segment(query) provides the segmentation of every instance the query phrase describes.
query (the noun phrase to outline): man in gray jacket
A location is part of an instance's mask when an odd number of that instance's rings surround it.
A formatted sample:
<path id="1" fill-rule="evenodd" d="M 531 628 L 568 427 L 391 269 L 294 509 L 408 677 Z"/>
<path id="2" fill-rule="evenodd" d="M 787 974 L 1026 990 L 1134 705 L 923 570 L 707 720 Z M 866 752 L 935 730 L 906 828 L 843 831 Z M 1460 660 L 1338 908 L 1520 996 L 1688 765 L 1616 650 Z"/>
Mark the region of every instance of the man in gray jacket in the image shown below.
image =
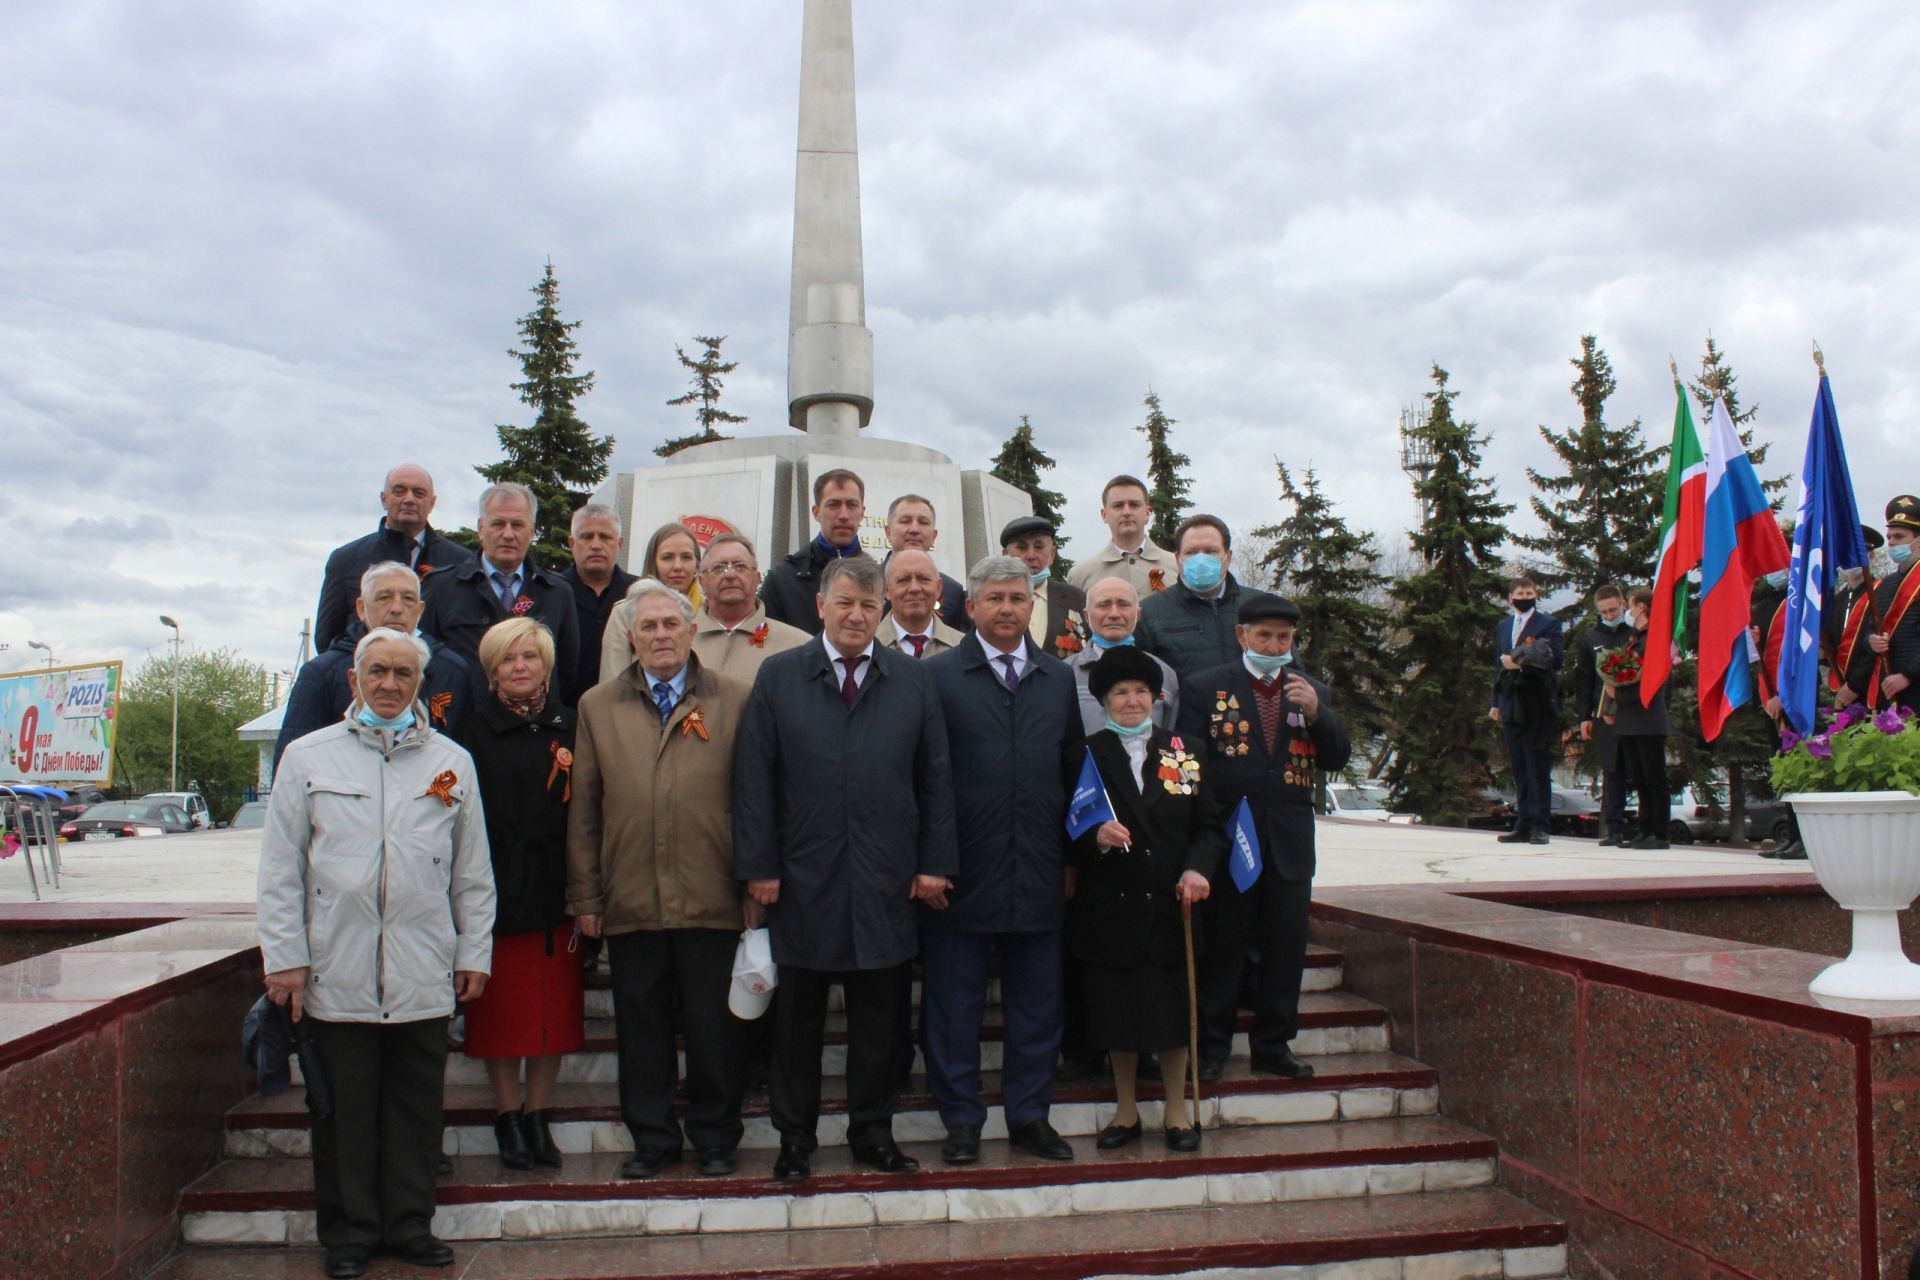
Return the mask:
<path id="1" fill-rule="evenodd" d="M 380 627 L 359 641 L 349 682 L 354 698 L 345 719 L 293 742 L 282 759 L 263 832 L 257 890 L 258 928 L 269 996 L 309 1026 L 333 1095 L 334 1110 L 312 1126 L 317 1231 L 330 1277 L 362 1276 L 377 1245 L 418 1266 L 448 1266 L 453 1252 L 430 1234 L 442 1113 L 447 1024 L 455 1004 L 479 997 L 489 975 L 496 892 L 472 761 L 463 749 L 434 730 L 417 696 L 428 655 L 425 643 L 399 630 Z"/>

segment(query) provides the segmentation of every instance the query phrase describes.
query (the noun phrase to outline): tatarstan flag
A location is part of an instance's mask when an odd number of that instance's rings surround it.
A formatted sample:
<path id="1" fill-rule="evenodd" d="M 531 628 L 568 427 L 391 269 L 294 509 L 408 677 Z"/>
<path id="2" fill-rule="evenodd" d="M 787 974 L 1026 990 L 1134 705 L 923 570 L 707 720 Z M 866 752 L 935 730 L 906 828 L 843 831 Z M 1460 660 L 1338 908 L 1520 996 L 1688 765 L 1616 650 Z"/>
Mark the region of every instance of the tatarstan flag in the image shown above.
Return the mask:
<path id="1" fill-rule="evenodd" d="M 1684 632 L 1689 587 L 1687 575 L 1700 566 L 1703 553 L 1706 470 L 1705 457 L 1694 425 L 1688 397 L 1675 372 L 1674 386 L 1677 400 L 1662 520 L 1660 550 L 1640 686 L 1643 705 L 1649 705 L 1670 676 L 1674 663 L 1681 657 L 1680 640 Z"/>

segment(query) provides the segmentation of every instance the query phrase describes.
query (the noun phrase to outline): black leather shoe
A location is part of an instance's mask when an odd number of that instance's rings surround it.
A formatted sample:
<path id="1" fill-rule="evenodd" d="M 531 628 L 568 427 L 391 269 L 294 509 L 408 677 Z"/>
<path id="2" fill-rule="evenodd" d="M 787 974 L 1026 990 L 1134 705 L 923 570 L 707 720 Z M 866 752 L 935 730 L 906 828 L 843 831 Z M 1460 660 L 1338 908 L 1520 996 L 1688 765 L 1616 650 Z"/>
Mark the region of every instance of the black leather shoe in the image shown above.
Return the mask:
<path id="1" fill-rule="evenodd" d="M 1226 1063 L 1224 1058 L 1217 1058 L 1201 1056 L 1198 1067 L 1198 1078 L 1203 1083 L 1216 1083 L 1223 1078 Z"/>
<path id="2" fill-rule="evenodd" d="M 450 1266 L 454 1260 L 454 1252 L 450 1246 L 429 1234 L 424 1234 L 390 1247 L 390 1253 L 413 1266 L 436 1268 Z"/>
<path id="3" fill-rule="evenodd" d="M 1143 1131 L 1142 1123 L 1137 1120 L 1132 1125 L 1126 1126 L 1111 1124 L 1101 1131 L 1096 1140 L 1096 1148 L 1100 1150 L 1116 1150 L 1140 1139 Z"/>
<path id="4" fill-rule="evenodd" d="M 497 1114 L 494 1124 L 500 1161 L 505 1169 L 521 1171 L 533 1168 L 535 1158 L 530 1145 L 525 1114 L 519 1110 Z"/>
<path id="5" fill-rule="evenodd" d="M 980 1126 L 961 1123 L 949 1126 L 947 1136 L 941 1147 L 941 1156 L 944 1163 L 958 1165 L 976 1163 L 979 1157 L 981 1136 Z"/>
<path id="6" fill-rule="evenodd" d="M 707 1177 L 719 1177 L 731 1175 L 737 1171 L 737 1158 L 732 1150 L 719 1147 L 704 1148 L 698 1152 L 698 1168 L 701 1175 Z"/>
<path id="7" fill-rule="evenodd" d="M 1021 1126 L 1009 1134 L 1011 1145 L 1016 1149 L 1040 1158 L 1059 1161 L 1069 1161 L 1074 1158 L 1071 1146 L 1056 1132 L 1047 1119 L 1043 1117 Z"/>
<path id="8" fill-rule="evenodd" d="M 551 1135 L 551 1109 L 525 1113 L 525 1127 L 528 1146 L 535 1164 L 542 1167 L 558 1168 L 562 1166 L 562 1156 Z"/>
<path id="9" fill-rule="evenodd" d="M 1550 838 L 1547 832 L 1541 831 L 1534 831 L 1529 837 L 1529 843 L 1535 845 L 1545 845 L 1550 843 Z"/>
<path id="10" fill-rule="evenodd" d="M 1634 850 L 1664 850 L 1671 848 L 1670 842 L 1663 838 L 1649 835 L 1638 838 L 1623 846 Z"/>
<path id="11" fill-rule="evenodd" d="M 796 1146 L 783 1141 L 773 1169 L 774 1178 L 784 1181 L 797 1181 L 810 1177 L 810 1153 Z"/>
<path id="12" fill-rule="evenodd" d="M 1195 1127 L 1187 1126 L 1176 1128 L 1170 1128 L 1165 1131 L 1165 1144 L 1170 1151 L 1189 1153 L 1199 1150 L 1201 1143 L 1199 1131 Z"/>
<path id="13" fill-rule="evenodd" d="M 1599 847 L 1611 847 L 1623 844 L 1622 832 L 1614 830 L 1608 830 L 1597 842 Z"/>
<path id="14" fill-rule="evenodd" d="M 904 1174 L 917 1172 L 920 1167 L 917 1160 L 906 1155 L 891 1138 L 874 1144 L 851 1149 L 853 1160 L 883 1173 Z"/>
<path id="15" fill-rule="evenodd" d="M 642 1179 L 655 1176 L 679 1159 L 679 1151 L 669 1152 L 657 1147 L 644 1146 L 636 1149 L 634 1156 L 622 1164 L 619 1173 L 622 1179 Z"/>
<path id="16" fill-rule="evenodd" d="M 1293 1079 L 1311 1078 L 1315 1072 L 1314 1067 L 1298 1058 L 1288 1049 L 1283 1048 L 1273 1053 L 1253 1055 L 1251 1062 L 1253 1070 L 1258 1073 L 1275 1075 Z"/>
<path id="17" fill-rule="evenodd" d="M 369 1270 L 371 1262 L 371 1249 L 361 1245 L 346 1245 L 327 1249 L 325 1253 L 325 1275 L 336 1280 L 348 1280 L 365 1275 Z"/>
<path id="18" fill-rule="evenodd" d="M 1498 843 L 1509 844 L 1525 843 L 1529 841 L 1530 835 L 1525 829 L 1517 828 L 1515 830 L 1499 836 L 1495 839 Z"/>
<path id="19" fill-rule="evenodd" d="M 1791 841 L 1776 852 L 1775 856 L 1782 860 L 1807 860 L 1808 855 L 1803 843 L 1797 840 Z"/>

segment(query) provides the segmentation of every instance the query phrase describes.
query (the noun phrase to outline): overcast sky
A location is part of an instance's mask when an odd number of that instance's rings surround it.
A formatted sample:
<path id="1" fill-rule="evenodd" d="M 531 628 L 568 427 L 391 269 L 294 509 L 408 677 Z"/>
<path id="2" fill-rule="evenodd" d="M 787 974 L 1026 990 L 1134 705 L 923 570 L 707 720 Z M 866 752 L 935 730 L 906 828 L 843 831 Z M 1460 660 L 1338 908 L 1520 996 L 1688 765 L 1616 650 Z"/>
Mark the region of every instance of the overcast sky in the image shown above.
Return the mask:
<path id="1" fill-rule="evenodd" d="M 1196 501 L 1242 528 L 1278 514 L 1271 458 L 1317 469 L 1346 517 L 1399 542 L 1414 508 L 1396 457 L 1398 408 L 1424 393 L 1432 361 L 1450 370 L 1459 414 L 1481 423 L 1502 498 L 1525 505 L 1525 465 L 1549 465 L 1535 427 L 1576 422 L 1569 363 L 1583 332 L 1597 333 L 1621 383 L 1609 413 L 1665 442 L 1673 413 L 1667 354 L 1693 372 L 1709 329 L 1728 353 L 1777 473 L 1797 470 L 1815 387 L 1810 341 L 1825 347 L 1863 509 L 1920 486 L 1906 450 L 1920 412 L 1920 147 L 1912 82 L 1920 31 L 1911 3 L 1529 4 L 855 0 L 869 322 L 877 351 L 874 433 L 939 447 L 964 467 L 983 467 L 1024 412 L 1058 463 L 1074 554 L 1098 545 L 1097 487 L 1110 472 L 1144 467 L 1141 395 L 1157 390 L 1194 465 Z M 0 672 L 31 665 L 35 638 L 66 662 L 158 653 L 170 612 L 190 642 L 290 668 L 328 549 L 374 528 L 381 473 L 400 459 L 427 463 L 440 483 L 440 526 L 467 524 L 499 421 L 524 421 L 507 347 L 549 255 L 596 389 L 579 407 L 629 470 L 689 424 L 673 345 L 718 332 L 740 364 L 722 401 L 759 433 L 782 433 L 800 6 L 796 0 L 706 0 L 696 5 L 66 3 L 12 7 L 0 57 L 0 529 Z"/>

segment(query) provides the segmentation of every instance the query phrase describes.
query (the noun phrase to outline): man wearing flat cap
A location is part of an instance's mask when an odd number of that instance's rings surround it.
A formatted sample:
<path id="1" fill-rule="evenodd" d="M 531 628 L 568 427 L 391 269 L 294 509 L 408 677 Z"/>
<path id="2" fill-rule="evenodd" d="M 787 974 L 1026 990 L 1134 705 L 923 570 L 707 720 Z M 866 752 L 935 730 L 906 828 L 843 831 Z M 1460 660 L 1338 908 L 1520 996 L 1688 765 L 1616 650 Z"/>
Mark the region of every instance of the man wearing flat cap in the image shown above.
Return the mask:
<path id="1" fill-rule="evenodd" d="M 1002 529 L 1000 540 L 1002 554 L 1020 560 L 1026 567 L 1035 602 L 1027 634 L 1046 654 L 1065 660 L 1085 649 L 1090 631 L 1085 619 L 1086 593 L 1063 579 L 1054 578 L 1052 571 L 1056 556 L 1056 535 L 1052 522 L 1038 515 L 1016 518 Z"/>
<path id="2" fill-rule="evenodd" d="M 1886 508 L 1886 551 L 1894 569 L 1876 584 L 1868 621 L 1867 654 L 1855 659 L 1855 669 L 1849 672 L 1849 684 L 1872 705 L 1897 705 L 1920 711 L 1920 609 L 1913 608 L 1915 595 L 1920 595 L 1920 573 L 1915 573 L 1916 547 L 1920 545 L 1920 497 L 1902 495 L 1893 499 Z"/>
<path id="3" fill-rule="evenodd" d="M 1313 801 L 1319 772 L 1335 773 L 1347 764 L 1351 747 L 1324 684 L 1295 670 L 1292 651 L 1300 610 L 1290 601 L 1265 593 L 1246 593 L 1238 606 L 1237 639 L 1243 650 L 1239 660 L 1199 671 L 1183 682 L 1178 715 L 1181 739 L 1200 752 L 1222 813 L 1233 815 L 1243 799 L 1248 801 L 1262 857 L 1261 873 L 1244 892 L 1227 875 L 1220 876 L 1204 906 L 1207 943 L 1198 967 L 1200 1079 L 1219 1080 L 1231 1046 L 1243 968 L 1249 948 L 1259 951 L 1258 993 L 1250 1041 L 1253 1070 L 1293 1078 L 1311 1077 L 1314 1069 L 1291 1054 L 1289 1043 L 1299 1031 L 1298 1009 L 1315 861 Z"/>

